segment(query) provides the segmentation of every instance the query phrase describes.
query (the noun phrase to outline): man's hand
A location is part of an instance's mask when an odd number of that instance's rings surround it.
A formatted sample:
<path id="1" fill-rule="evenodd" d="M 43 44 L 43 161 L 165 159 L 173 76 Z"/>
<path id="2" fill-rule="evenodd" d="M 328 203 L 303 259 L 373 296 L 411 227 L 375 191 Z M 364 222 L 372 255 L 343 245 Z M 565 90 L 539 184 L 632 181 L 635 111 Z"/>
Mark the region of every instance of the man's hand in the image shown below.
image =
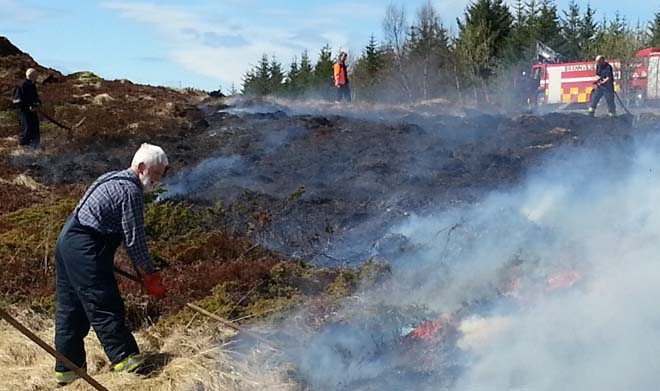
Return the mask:
<path id="1" fill-rule="evenodd" d="M 166 293 L 166 289 L 162 282 L 159 272 L 155 272 L 147 275 L 143 275 L 143 279 L 145 288 L 148 294 L 158 299 L 164 298 Z"/>

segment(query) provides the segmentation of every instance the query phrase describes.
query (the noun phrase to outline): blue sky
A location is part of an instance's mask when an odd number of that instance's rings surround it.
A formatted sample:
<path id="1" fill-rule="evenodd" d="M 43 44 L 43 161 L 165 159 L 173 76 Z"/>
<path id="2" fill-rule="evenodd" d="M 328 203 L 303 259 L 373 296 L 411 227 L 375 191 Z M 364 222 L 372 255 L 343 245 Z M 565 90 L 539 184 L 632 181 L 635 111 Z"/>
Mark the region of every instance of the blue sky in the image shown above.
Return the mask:
<path id="1" fill-rule="evenodd" d="M 74 1 L 0 0 L 0 32 L 42 64 L 69 73 L 81 70 L 90 70 L 107 79 L 125 78 L 142 83 L 171 86 L 189 86 L 210 90 L 216 89 L 221 85 L 226 91 L 233 82 L 238 87 L 245 71 L 265 53 L 276 56 L 286 66 L 293 57 L 308 49 L 312 58 L 324 44 L 329 43 L 335 51 L 344 50 L 357 54 L 367 42 L 371 33 L 381 38 L 381 20 L 389 0 L 275 1 L 256 0 L 120 1 Z M 660 3 L 640 1 L 625 9 L 619 0 L 592 0 L 592 5 L 599 10 L 599 16 L 612 16 L 618 8 L 631 21 L 651 19 L 653 12 L 660 9 Z M 470 0 L 434 0 L 435 5 L 445 25 L 455 29 L 455 21 Z M 405 5 L 410 19 L 423 0 L 398 1 Z M 558 0 L 559 7 L 564 9 L 569 0 Z M 583 7 L 587 1 L 577 1 Z"/>

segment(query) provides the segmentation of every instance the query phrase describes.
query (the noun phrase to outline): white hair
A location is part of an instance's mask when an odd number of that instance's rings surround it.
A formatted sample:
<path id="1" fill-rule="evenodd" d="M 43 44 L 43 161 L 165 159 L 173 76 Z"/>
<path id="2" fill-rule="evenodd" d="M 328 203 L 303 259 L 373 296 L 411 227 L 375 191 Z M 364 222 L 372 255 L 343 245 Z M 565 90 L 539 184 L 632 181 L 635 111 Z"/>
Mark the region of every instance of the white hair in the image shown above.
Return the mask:
<path id="1" fill-rule="evenodd" d="M 600 55 L 598 55 L 597 57 L 596 55 L 595 61 L 597 62 L 601 60 L 602 59 L 604 59 L 604 56 Z"/>
<path id="2" fill-rule="evenodd" d="M 39 71 L 37 71 L 37 70 L 33 68 L 30 68 L 26 70 L 26 74 L 25 74 L 27 79 L 29 79 L 32 74 Z"/>
<path id="3" fill-rule="evenodd" d="M 142 163 L 149 167 L 155 165 L 162 164 L 167 166 L 169 164 L 167 156 L 161 147 L 147 143 L 143 143 L 135 154 L 132 163 L 132 167 L 137 167 L 141 163 Z"/>

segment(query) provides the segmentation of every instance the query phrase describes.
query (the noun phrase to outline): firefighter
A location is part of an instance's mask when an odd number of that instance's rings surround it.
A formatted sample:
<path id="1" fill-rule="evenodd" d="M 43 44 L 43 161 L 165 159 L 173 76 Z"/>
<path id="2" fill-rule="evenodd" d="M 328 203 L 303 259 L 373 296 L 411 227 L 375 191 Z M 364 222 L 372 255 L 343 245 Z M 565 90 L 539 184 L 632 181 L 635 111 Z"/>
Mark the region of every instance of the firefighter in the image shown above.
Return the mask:
<path id="1" fill-rule="evenodd" d="M 519 103 L 525 106 L 528 113 L 532 113 L 536 99 L 536 94 L 538 89 L 538 85 L 537 81 L 532 78 L 526 70 L 522 70 L 520 74 L 518 79 L 516 82 L 516 87 L 518 94 Z"/>
<path id="2" fill-rule="evenodd" d="M 105 174 L 98 178 L 86 192 L 62 229 L 56 244 L 56 323 L 55 340 L 56 350 L 79 367 L 86 368 L 86 356 L 83 340 L 92 326 L 104 349 L 115 372 L 133 372 L 144 363 L 136 342 L 126 323 L 124 304 L 119 292 L 114 272 L 114 255 L 122 241 L 134 267 L 142 277 L 148 294 L 157 298 L 163 298 L 166 292 L 148 250 L 144 227 L 144 192 L 154 191 L 168 165 L 167 155 L 160 147 L 144 143 L 136 152 L 130 168 Z M 58 360 L 55 369 L 55 379 L 61 385 L 67 385 L 79 377 Z"/>
<path id="3" fill-rule="evenodd" d="M 342 51 L 339 55 L 339 61 L 333 65 L 334 73 L 335 86 L 337 89 L 337 98 L 335 103 L 341 103 L 342 100 L 351 101 L 351 92 L 349 84 L 347 68 L 345 62 L 347 58 L 347 53 Z"/>
<path id="4" fill-rule="evenodd" d="M 34 149 L 38 149 L 40 144 L 40 127 L 38 113 L 38 109 L 41 104 L 36 85 L 38 74 L 37 69 L 29 68 L 26 72 L 26 79 L 22 81 L 15 90 L 13 102 L 16 107 L 19 121 L 19 146 L 26 147 L 30 147 Z"/>
<path id="5" fill-rule="evenodd" d="M 605 59 L 602 55 L 598 55 L 596 58 L 597 67 L 596 72 L 598 79 L 594 82 L 595 86 L 595 91 L 591 97 L 591 103 L 588 112 L 590 116 L 594 116 L 598 103 L 604 95 L 608 106 L 609 116 L 615 116 L 616 112 L 616 108 L 614 100 L 615 96 L 613 68 Z"/>

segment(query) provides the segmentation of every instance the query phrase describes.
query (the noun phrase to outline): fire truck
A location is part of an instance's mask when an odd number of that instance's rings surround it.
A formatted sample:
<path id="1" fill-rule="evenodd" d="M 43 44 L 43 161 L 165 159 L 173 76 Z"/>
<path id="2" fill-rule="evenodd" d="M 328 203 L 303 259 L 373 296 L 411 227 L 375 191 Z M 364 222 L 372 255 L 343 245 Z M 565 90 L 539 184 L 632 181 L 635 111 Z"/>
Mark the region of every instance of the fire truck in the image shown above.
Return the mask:
<path id="1" fill-rule="evenodd" d="M 545 61 L 532 65 L 531 77 L 537 85 L 536 92 L 536 105 L 552 104 L 559 105 L 585 104 L 589 102 L 595 87 L 596 61 L 578 62 L 561 62 L 560 56 L 546 46 L 539 43 L 537 47 L 537 54 L 539 58 Z M 629 103 L 638 106 L 649 100 L 660 99 L 660 48 L 648 48 L 638 52 L 634 62 L 625 65 L 618 59 L 608 59 L 614 70 L 614 83 L 615 91 L 621 94 Z"/>
<path id="2" fill-rule="evenodd" d="M 660 99 L 660 48 L 649 48 L 639 51 L 636 55 L 636 63 L 634 64 L 630 80 L 630 93 L 631 103 L 638 106 L 642 104 L 646 101 Z"/>

